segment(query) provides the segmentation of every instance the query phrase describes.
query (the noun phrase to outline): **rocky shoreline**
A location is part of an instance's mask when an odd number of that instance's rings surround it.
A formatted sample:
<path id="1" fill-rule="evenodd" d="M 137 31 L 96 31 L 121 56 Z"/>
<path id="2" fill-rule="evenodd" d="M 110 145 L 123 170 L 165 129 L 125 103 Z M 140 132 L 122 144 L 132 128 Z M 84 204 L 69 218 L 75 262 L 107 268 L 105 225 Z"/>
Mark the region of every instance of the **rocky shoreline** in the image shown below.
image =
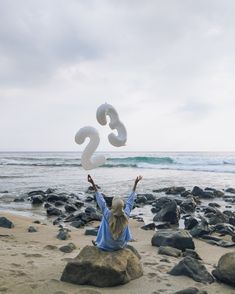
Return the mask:
<path id="1" fill-rule="evenodd" d="M 205 242 L 206 246 L 215 245 L 222 248 L 231 248 L 235 247 L 235 213 L 232 206 L 235 201 L 235 189 L 231 188 L 224 191 L 218 190 L 211 188 L 202 189 L 196 186 L 191 190 L 187 190 L 183 187 L 169 187 L 152 191 L 153 193 L 138 194 L 135 204 L 135 207 L 141 208 L 147 205 L 151 207 L 151 211 L 153 214 L 153 221 L 143 225 L 143 215 L 140 213 L 131 217 L 141 225 L 139 227 L 142 232 L 147 231 L 152 234 L 151 243 L 153 247 L 158 246 L 158 255 L 163 255 L 180 260 L 175 262 L 173 267 L 169 268 L 167 274 L 178 276 L 187 276 L 200 283 L 210 284 L 217 280 L 235 287 L 235 269 L 233 261 L 235 257 L 235 252 L 225 252 L 218 258 L 218 264 L 214 264 L 213 268 L 209 272 L 204 262 L 198 253 L 195 244 L 195 240 L 199 240 Z M 62 241 L 71 239 L 71 231 L 78 229 L 84 229 L 84 236 L 96 236 L 98 228 L 99 222 L 102 216 L 96 204 L 94 194 L 92 187 L 88 187 L 86 193 L 86 197 L 83 201 L 78 194 L 57 193 L 55 189 L 49 188 L 45 191 L 41 190 L 30 191 L 23 197 L 15 198 L 13 202 L 22 202 L 26 201 L 30 202 L 32 206 L 38 206 L 45 210 L 49 220 L 57 230 L 56 239 Z M 12 229 L 16 226 L 10 219 L 0 216 L 0 228 Z M 76 247 L 75 243 L 70 243 L 60 247 L 60 251 L 67 253 L 71 253 Z M 34 224 L 41 224 L 40 220 L 35 220 L 27 229 L 28 233 L 37 233 L 38 229 Z M 211 293 L 192 287 L 184 291 L 174 293 Z M 228 203 L 229 209 L 222 209 L 215 199 L 221 198 Z M 107 205 L 111 205 L 112 198 L 104 195 Z M 182 219 L 184 223 L 184 228 L 179 228 L 179 223 Z M 210 200 L 206 206 L 204 202 L 204 199 Z M 230 254 L 228 259 L 226 254 Z"/>

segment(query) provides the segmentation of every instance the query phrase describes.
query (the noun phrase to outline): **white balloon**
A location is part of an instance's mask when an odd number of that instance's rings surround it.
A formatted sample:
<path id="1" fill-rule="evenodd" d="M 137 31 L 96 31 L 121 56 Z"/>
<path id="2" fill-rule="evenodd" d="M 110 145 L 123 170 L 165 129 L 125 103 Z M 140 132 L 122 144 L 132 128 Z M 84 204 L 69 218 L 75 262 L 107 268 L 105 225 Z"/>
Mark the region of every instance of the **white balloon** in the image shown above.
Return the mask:
<path id="1" fill-rule="evenodd" d="M 109 125 L 112 130 L 116 129 L 118 133 L 118 135 L 113 134 L 115 133 L 110 133 L 108 136 L 109 141 L 113 146 L 117 147 L 124 146 L 127 140 L 127 132 L 125 127 L 123 123 L 120 121 L 118 113 L 112 105 L 106 103 L 101 105 L 100 105 L 97 110 L 96 115 L 97 120 L 101 125 L 105 125 L 107 124 L 107 120 L 106 116 L 110 116 L 110 121 Z"/>
<path id="2" fill-rule="evenodd" d="M 89 138 L 90 140 L 88 144 L 84 150 L 81 157 L 81 163 L 84 169 L 86 170 L 90 170 L 102 165 L 105 163 L 105 158 L 103 155 L 95 156 L 91 157 L 96 150 L 99 144 L 100 140 L 99 134 L 97 130 L 93 127 L 89 126 L 85 126 L 78 131 L 75 136 L 75 142 L 78 144 L 83 144 L 86 138 Z"/>

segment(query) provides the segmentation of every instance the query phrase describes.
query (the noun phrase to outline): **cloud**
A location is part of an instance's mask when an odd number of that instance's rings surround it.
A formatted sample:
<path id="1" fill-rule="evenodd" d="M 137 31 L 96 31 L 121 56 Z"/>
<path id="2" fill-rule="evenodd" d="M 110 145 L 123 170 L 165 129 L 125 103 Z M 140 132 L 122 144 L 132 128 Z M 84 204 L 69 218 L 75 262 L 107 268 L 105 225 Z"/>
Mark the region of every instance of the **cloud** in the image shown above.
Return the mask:
<path id="1" fill-rule="evenodd" d="M 2 0 L 0 4 L 0 106 L 1 110 L 0 133 L 0 149 L 55 150 L 67 150 L 76 149 L 73 140 L 74 131 L 87 124 L 96 125 L 95 114 L 96 108 L 106 101 L 114 105 L 128 128 L 129 139 L 127 149 L 158 150 L 179 150 L 186 147 L 191 150 L 215 148 L 207 137 L 213 127 L 212 121 L 220 117 L 222 126 L 229 111 L 235 107 L 234 87 L 235 63 L 235 25 L 233 12 L 235 5 L 234 1 L 226 0 L 223 4 L 220 0 L 198 1 L 151 0 L 147 1 L 134 0 L 120 1 L 97 0 L 91 1 L 74 0 L 10 1 Z M 199 131 L 205 146 L 200 145 L 196 134 L 189 144 L 184 144 L 191 131 Z M 98 126 L 103 139 L 109 130 Z M 235 149 L 235 142 L 230 140 L 226 149 Z M 109 149 L 105 140 L 100 145 L 100 149 Z M 226 124 L 227 128 L 235 122 L 231 116 Z M 217 149 L 224 148 L 223 143 L 215 145 Z"/>

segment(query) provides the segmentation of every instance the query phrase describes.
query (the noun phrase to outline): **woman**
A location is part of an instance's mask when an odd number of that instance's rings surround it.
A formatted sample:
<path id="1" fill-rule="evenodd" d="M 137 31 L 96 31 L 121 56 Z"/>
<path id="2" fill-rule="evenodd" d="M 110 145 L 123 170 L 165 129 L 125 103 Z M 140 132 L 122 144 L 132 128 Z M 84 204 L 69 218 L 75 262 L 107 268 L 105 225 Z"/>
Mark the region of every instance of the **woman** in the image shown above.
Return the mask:
<path id="1" fill-rule="evenodd" d="M 103 215 L 101 223 L 98 232 L 96 240 L 96 246 L 101 249 L 107 251 L 113 251 L 121 249 L 126 246 L 128 241 L 132 239 L 130 231 L 128 225 L 128 221 L 133 204 L 136 197 L 136 193 L 135 193 L 138 182 L 142 179 L 142 176 L 138 176 L 135 181 L 132 191 L 127 200 L 125 210 L 124 207 L 124 203 L 122 199 L 117 197 L 113 198 L 111 210 L 109 210 L 103 197 L 101 193 L 97 189 L 97 187 L 94 182 L 90 175 L 88 175 L 88 182 L 91 183 L 95 192 L 97 203 Z"/>

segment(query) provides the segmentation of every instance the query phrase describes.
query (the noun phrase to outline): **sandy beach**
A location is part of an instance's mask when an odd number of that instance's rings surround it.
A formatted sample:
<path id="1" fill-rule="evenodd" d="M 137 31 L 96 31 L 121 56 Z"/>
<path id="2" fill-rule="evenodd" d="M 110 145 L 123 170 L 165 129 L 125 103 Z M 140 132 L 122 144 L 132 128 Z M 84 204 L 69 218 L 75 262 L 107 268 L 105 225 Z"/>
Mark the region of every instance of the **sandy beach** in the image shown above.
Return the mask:
<path id="1" fill-rule="evenodd" d="M 181 289 L 189 287 L 195 287 L 206 290 L 210 294 L 214 293 L 235 294 L 235 289 L 222 283 L 215 282 L 209 285 L 206 285 L 196 282 L 190 278 L 182 276 L 175 277 L 167 273 L 180 259 L 163 255 L 159 255 L 157 247 L 151 246 L 151 239 L 153 235 L 153 231 L 145 231 L 139 228 L 143 224 L 134 220 L 130 220 L 131 229 L 135 240 L 132 244 L 139 252 L 142 258 L 144 273 L 143 277 L 122 286 L 110 288 L 98 288 L 90 286 L 82 286 L 61 282 L 60 279 L 62 272 L 68 260 L 77 256 L 80 250 L 86 245 L 90 245 L 91 241 L 94 237 L 84 235 L 84 229 L 77 229 L 69 226 L 71 237 L 69 240 L 63 241 L 56 238 L 58 227 L 53 225 L 48 221 L 37 224 L 33 223 L 36 219 L 28 218 L 5 213 L 1 213 L 1 216 L 5 216 L 15 224 L 15 228 L 9 229 L 1 228 L 0 231 L 0 293 L 45 293 L 62 294 L 69 293 L 74 294 L 85 293 L 89 294 L 108 293 L 144 293 L 148 294 L 152 293 L 164 293 L 169 294 Z M 211 271 L 222 255 L 232 250 L 211 245 L 199 240 L 194 239 L 196 250 L 202 258 L 204 263 L 209 271 Z M 64 253 L 59 250 L 60 247 L 73 241 L 77 248 L 72 253 Z M 38 229 L 39 232 L 29 233 L 28 228 L 31 224 Z M 99 223 L 93 222 L 90 226 L 95 226 Z"/>

